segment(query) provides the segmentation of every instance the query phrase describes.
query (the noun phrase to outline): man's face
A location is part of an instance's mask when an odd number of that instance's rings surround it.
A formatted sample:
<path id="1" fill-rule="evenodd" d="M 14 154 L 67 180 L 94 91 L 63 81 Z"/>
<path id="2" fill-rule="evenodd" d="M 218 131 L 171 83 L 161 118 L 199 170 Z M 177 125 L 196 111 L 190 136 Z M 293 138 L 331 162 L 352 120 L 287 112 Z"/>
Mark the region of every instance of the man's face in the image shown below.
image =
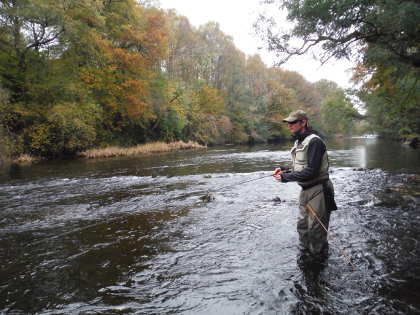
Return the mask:
<path id="1" fill-rule="evenodd" d="M 290 132 L 295 135 L 300 134 L 301 134 L 305 131 L 306 121 L 306 120 L 299 120 L 292 122 L 288 122 L 288 127 Z"/>

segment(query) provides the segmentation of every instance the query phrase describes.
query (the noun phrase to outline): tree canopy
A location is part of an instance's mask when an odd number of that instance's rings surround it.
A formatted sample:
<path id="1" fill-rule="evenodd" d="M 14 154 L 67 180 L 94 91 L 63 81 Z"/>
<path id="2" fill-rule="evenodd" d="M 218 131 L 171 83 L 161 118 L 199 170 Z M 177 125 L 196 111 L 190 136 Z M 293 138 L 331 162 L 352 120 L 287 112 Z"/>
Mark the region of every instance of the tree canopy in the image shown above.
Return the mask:
<path id="1" fill-rule="evenodd" d="M 353 0 L 266 0 L 262 3 L 272 9 L 262 14 L 256 24 L 256 29 L 266 42 L 269 49 L 277 52 L 281 62 L 286 62 L 289 58 L 311 52 L 323 62 L 327 62 L 331 58 L 347 58 L 356 62 L 353 80 L 361 85 L 358 95 L 365 104 L 368 118 L 378 132 L 405 138 L 408 134 L 415 137 L 420 135 L 420 125 L 418 119 L 420 113 L 419 104 L 420 38 L 420 2 L 415 0 L 400 1 L 396 0 L 371 1 Z M 279 12 L 286 13 L 287 21 L 293 26 L 285 27 L 277 18 Z"/>
<path id="2" fill-rule="evenodd" d="M 121 0 L 117 1 L 75 0 L 1 0 L 0 5 L 0 135 L 0 152 L 27 153 L 49 157 L 72 155 L 89 148 L 116 144 L 126 146 L 154 140 L 172 141 L 177 140 L 194 140 L 208 144 L 283 140 L 289 136 L 281 120 L 291 110 L 299 108 L 307 110 L 314 118 L 315 125 L 325 132 L 321 108 L 325 108 L 324 100 L 331 96 L 332 90 L 325 92 L 296 73 L 266 66 L 259 56 L 247 56 L 236 48 L 231 37 L 223 33 L 217 23 L 211 22 L 196 28 L 184 17 L 171 10 L 165 11 L 156 7 L 155 1 Z M 335 100 L 341 104 L 346 102 L 344 91 L 340 94 L 334 90 Z"/>
<path id="3" fill-rule="evenodd" d="M 400 1 L 396 0 L 375 1 L 371 0 L 303 0 L 264 0 L 264 4 L 287 10 L 287 19 L 293 26 L 289 29 L 283 28 L 275 18 L 275 13 L 271 16 L 261 15 L 257 25 L 260 32 L 267 40 L 269 48 L 280 53 L 285 60 L 294 55 L 301 55 L 318 46 L 322 48 L 321 60 L 325 61 L 332 56 L 338 58 L 356 56 L 363 58 L 367 61 L 381 58 L 371 51 L 379 50 L 389 55 L 387 57 L 414 67 L 420 67 L 420 53 L 419 49 L 420 35 L 419 23 L 420 17 L 420 3 L 415 0 Z"/>

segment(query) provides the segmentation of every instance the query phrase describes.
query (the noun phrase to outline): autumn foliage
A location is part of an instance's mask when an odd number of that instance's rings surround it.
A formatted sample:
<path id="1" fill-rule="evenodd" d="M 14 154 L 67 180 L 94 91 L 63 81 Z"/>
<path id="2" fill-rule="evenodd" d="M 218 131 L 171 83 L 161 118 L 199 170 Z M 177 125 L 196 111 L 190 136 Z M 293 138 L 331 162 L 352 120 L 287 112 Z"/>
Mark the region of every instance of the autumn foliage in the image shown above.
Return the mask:
<path id="1" fill-rule="evenodd" d="M 281 120 L 291 109 L 304 108 L 314 115 L 316 125 L 322 129 L 323 121 L 319 111 L 327 95 L 321 95 L 316 85 L 307 81 L 297 73 L 267 67 L 258 56 L 247 56 L 236 48 L 232 39 L 221 31 L 217 23 L 209 23 L 198 28 L 192 26 L 187 19 L 174 12 L 143 5 L 136 0 L 103 1 L 85 0 L 74 1 L 28 0 L 19 1 L 8 0 L 0 2 L 0 131 L 4 140 L 0 144 L 0 151 L 17 155 L 25 153 L 46 157 L 74 155 L 89 149 L 114 145 L 124 147 L 154 141 L 197 141 L 203 144 L 241 143 L 282 140 L 289 136 Z"/>

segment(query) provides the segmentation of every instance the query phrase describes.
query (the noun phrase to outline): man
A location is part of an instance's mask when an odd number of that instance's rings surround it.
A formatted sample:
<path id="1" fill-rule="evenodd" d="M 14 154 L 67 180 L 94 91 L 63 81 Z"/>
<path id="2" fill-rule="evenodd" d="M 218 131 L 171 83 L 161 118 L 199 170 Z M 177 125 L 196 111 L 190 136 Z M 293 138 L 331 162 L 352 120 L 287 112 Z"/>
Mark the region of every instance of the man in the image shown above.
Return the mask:
<path id="1" fill-rule="evenodd" d="M 287 123 L 289 129 L 294 136 L 295 142 L 291 152 L 293 167 L 291 171 L 287 173 L 279 168 L 275 169 L 273 176 L 278 180 L 285 183 L 295 181 L 300 185 L 302 189 L 299 198 L 299 214 L 297 226 L 300 241 L 304 254 L 309 254 L 309 257 L 316 258 L 325 258 L 328 251 L 327 231 L 329 224 L 330 212 L 337 209 L 334 199 L 334 189 L 329 177 L 328 169 L 329 169 L 328 157 L 325 143 L 313 131 L 309 126 L 308 118 L 305 112 L 301 110 L 296 110 L 287 117 L 283 121 Z"/>

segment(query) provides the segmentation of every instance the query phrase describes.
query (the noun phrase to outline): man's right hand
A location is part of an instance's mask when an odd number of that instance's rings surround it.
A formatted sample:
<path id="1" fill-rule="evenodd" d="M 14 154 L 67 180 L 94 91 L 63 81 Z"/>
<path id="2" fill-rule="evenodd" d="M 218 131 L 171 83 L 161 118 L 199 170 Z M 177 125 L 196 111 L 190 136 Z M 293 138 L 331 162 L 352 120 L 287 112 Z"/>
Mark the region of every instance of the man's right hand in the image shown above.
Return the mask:
<path id="1" fill-rule="evenodd" d="M 281 175 L 282 173 L 283 175 L 283 170 L 282 172 L 281 168 L 276 168 L 274 171 L 273 175 L 272 175 L 276 180 L 280 181 L 282 180 Z"/>

